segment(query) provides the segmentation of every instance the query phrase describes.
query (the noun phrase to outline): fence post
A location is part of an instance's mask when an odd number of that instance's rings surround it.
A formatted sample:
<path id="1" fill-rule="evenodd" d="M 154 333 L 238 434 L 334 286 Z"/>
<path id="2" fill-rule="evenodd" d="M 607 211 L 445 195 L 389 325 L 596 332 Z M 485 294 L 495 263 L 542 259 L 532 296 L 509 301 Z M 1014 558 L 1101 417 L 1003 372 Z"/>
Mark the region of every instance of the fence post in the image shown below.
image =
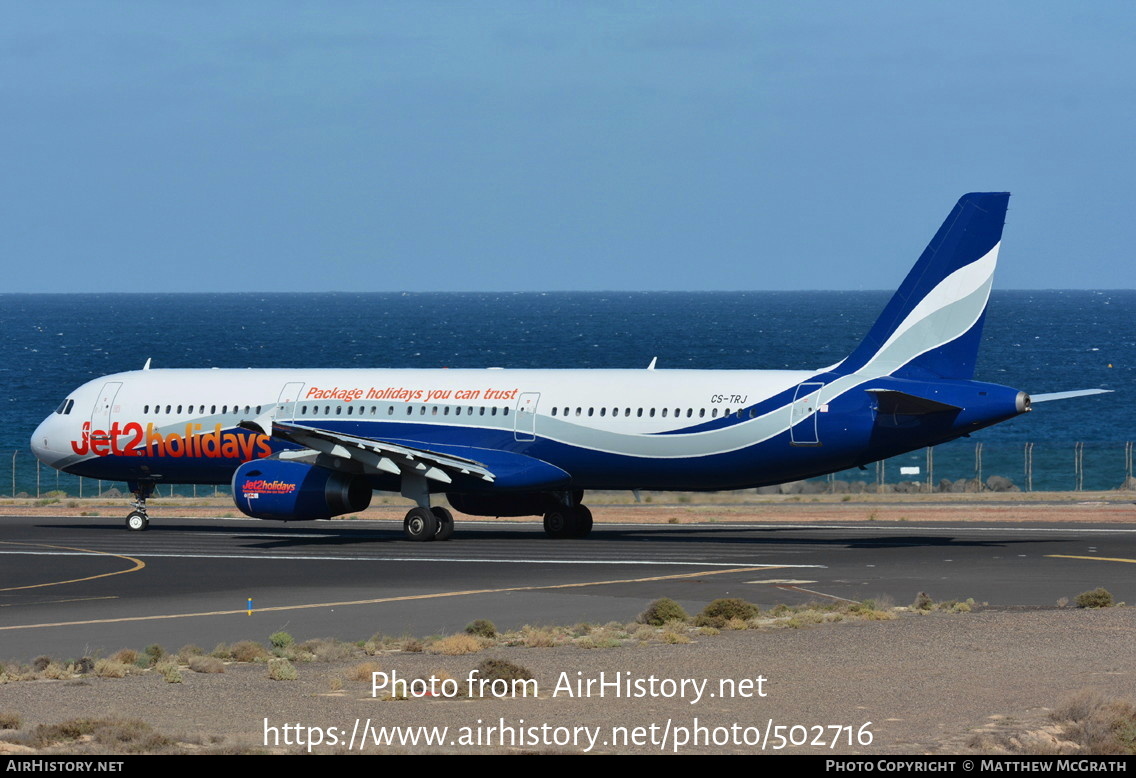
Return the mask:
<path id="1" fill-rule="evenodd" d="M 1075 491 L 1083 491 L 1083 442 L 1076 442 L 1075 447 L 1074 465 L 1075 473 Z"/>
<path id="2" fill-rule="evenodd" d="M 36 495 L 37 499 L 41 497 L 41 463 L 37 458 L 36 467 Z"/>
<path id="3" fill-rule="evenodd" d="M 1024 445 L 1024 467 L 1026 482 L 1026 492 L 1032 492 L 1033 484 L 1033 442 L 1026 442 Z"/>
<path id="4" fill-rule="evenodd" d="M 976 491 L 982 491 L 983 487 L 982 453 L 983 447 L 983 442 L 976 442 L 975 447 L 975 478 L 977 482 L 977 487 Z"/>
<path id="5" fill-rule="evenodd" d="M 926 450 L 927 487 L 927 493 L 933 493 L 935 489 L 933 473 L 934 469 L 934 448 L 929 446 Z"/>
<path id="6" fill-rule="evenodd" d="M 14 498 L 16 495 L 16 459 L 19 452 L 17 451 L 13 451 L 12 462 L 12 489 L 11 496 Z"/>
<path id="7" fill-rule="evenodd" d="M 1125 444 L 1125 479 L 1124 483 L 1126 487 L 1130 486 L 1133 475 L 1133 441 L 1127 441 Z"/>
<path id="8" fill-rule="evenodd" d="M 877 484 L 877 493 L 882 493 L 885 480 L 885 460 L 877 460 L 876 466 Z"/>

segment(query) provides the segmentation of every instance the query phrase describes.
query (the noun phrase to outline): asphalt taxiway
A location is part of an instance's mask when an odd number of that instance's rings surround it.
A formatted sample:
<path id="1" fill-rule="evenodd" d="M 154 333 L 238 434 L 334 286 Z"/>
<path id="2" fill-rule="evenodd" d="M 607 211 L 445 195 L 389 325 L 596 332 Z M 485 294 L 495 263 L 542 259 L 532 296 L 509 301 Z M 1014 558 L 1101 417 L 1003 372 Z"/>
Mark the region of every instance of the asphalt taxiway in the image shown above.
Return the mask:
<path id="1" fill-rule="evenodd" d="M 147 532 L 128 533 L 117 520 L 64 517 L 6 517 L 0 520 L 0 659 L 50 655 L 65 658 L 157 643 L 172 651 L 190 643 L 211 649 L 217 642 L 266 638 L 282 628 L 300 639 L 328 636 L 362 640 L 375 633 L 425 635 L 458 631 L 474 618 L 488 618 L 504 629 L 529 624 L 630 621 L 654 598 L 673 597 L 693 612 L 717 597 L 742 597 L 763 606 L 828 598 L 881 598 L 906 605 L 922 590 L 937 600 L 970 598 L 996 606 L 1048 608 L 1101 585 L 1122 601 L 1136 602 L 1136 527 L 1096 525 L 869 522 L 838 524 L 598 524 L 588 540 L 549 540 L 536 523 L 464 522 L 449 543 L 413 543 L 403 540 L 398 522 L 346 521 L 288 524 L 252 520 L 156 518 Z"/>

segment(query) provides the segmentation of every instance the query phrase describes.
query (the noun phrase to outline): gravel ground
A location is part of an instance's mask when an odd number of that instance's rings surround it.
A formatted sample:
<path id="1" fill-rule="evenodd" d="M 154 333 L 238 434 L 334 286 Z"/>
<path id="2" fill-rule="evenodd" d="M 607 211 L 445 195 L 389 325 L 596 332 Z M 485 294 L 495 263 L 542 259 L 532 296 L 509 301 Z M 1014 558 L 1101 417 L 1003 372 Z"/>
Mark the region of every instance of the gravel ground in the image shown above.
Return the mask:
<path id="1" fill-rule="evenodd" d="M 410 679 L 445 672 L 462 683 L 485 656 L 503 657 L 529 668 L 538 684 L 538 698 L 382 700 L 372 697 L 369 683 L 347 679 L 352 662 L 299 664 L 296 681 L 271 681 L 264 665 L 229 665 L 224 674 L 199 674 L 183 669 L 184 683 L 171 685 L 154 673 L 119 679 L 19 682 L 0 686 L 0 713 L 18 712 L 25 728 L 80 717 L 143 718 L 164 734 L 203 743 L 220 736 L 225 747 L 262 747 L 266 722 L 284 737 L 284 724 L 341 729 L 346 740 L 356 724 L 449 727 L 446 746 L 366 747 L 366 752 L 462 752 L 527 751 L 579 753 L 589 749 L 587 736 L 576 729 L 577 741 L 559 744 L 579 726 L 600 733 L 591 752 L 753 753 L 761 748 L 735 742 L 675 745 L 684 728 L 707 727 L 702 737 L 739 740 L 765 732 L 770 722 L 786 734 L 820 736 L 826 746 L 804 745 L 787 751 L 874 754 L 969 753 L 975 731 L 1015 733 L 1044 730 L 1050 710 L 1083 689 L 1136 701 L 1136 609 L 1124 607 L 1093 611 L 1071 609 L 987 610 L 961 614 L 909 614 L 893 621 L 840 623 L 797 629 L 727 632 L 680 645 L 652 644 L 604 649 L 570 647 L 496 649 L 459 657 L 403 653 L 376 656 L 382 671 Z M 707 681 L 701 700 L 691 703 L 695 688 L 688 685 L 686 696 L 618 697 L 611 695 L 567 696 L 559 680 L 599 679 L 602 672 L 609 681 L 616 672 L 649 685 L 651 679 Z M 485 732 L 502 721 L 510 727 L 525 727 L 525 742 L 512 746 Z M 613 727 L 642 728 L 643 745 L 613 745 Z M 747 694 L 719 695 L 721 679 L 755 679 Z M 450 745 L 465 731 L 482 745 Z M 834 748 L 829 746 L 837 730 L 817 727 L 844 726 Z M 870 730 L 871 744 L 856 742 Z M 765 749 L 771 751 L 777 741 L 774 733 Z M 322 745 L 317 751 L 343 750 Z"/>

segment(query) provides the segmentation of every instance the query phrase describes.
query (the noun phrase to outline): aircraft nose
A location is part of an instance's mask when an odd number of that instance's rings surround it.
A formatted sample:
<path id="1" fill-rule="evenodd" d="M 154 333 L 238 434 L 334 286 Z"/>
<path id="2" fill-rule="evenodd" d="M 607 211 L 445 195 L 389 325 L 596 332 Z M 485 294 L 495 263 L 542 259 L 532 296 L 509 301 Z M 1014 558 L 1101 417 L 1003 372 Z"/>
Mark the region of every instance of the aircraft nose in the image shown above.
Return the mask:
<path id="1" fill-rule="evenodd" d="M 31 437 L 30 446 L 34 455 L 41 461 L 48 464 L 58 456 L 52 447 L 53 442 L 58 445 L 57 435 L 53 429 L 52 417 L 48 417 L 40 423 Z"/>

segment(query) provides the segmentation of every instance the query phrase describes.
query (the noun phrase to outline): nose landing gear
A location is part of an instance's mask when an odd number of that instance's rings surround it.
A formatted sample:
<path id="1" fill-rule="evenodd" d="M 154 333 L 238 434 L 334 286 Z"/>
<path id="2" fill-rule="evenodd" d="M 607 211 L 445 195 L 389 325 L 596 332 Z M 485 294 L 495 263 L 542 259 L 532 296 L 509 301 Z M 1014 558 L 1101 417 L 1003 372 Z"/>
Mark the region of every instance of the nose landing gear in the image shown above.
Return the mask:
<path id="1" fill-rule="evenodd" d="M 126 516 L 126 528 L 131 531 L 144 531 L 148 529 L 149 521 L 146 503 L 147 499 L 153 492 L 155 484 L 153 481 L 128 482 L 128 488 L 130 488 L 135 498 L 131 505 L 135 509 Z"/>

